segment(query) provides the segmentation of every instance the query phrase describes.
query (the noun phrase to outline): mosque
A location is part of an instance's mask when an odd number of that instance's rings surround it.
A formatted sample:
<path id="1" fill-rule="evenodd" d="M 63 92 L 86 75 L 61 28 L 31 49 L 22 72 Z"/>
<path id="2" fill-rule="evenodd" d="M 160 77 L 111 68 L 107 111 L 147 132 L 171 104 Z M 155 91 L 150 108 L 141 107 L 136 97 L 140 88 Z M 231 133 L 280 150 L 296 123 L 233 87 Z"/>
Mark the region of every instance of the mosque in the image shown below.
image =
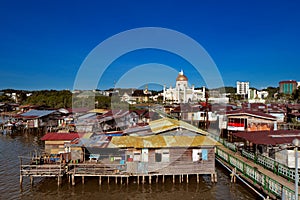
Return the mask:
<path id="1" fill-rule="evenodd" d="M 195 89 L 193 84 L 191 88 L 188 85 L 188 78 L 184 75 L 183 70 L 181 70 L 178 75 L 176 79 L 176 85 L 173 89 L 171 85 L 170 88 L 166 88 L 166 85 L 164 85 L 163 92 L 161 95 L 163 96 L 163 102 L 166 103 L 168 102 L 173 103 L 187 103 L 196 102 L 201 101 L 199 100 L 205 101 L 205 87 L 204 85 L 202 89 Z"/>

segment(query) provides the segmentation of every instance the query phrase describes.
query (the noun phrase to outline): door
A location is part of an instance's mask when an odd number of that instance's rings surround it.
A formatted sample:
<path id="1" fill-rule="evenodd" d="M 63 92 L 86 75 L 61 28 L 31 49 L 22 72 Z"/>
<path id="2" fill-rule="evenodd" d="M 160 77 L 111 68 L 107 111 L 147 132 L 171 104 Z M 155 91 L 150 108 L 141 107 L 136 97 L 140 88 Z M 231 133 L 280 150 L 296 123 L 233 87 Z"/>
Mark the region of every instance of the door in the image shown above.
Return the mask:
<path id="1" fill-rule="evenodd" d="M 142 149 L 142 160 L 140 161 L 144 162 L 148 162 L 148 156 L 149 158 L 148 153 L 148 149 Z"/>

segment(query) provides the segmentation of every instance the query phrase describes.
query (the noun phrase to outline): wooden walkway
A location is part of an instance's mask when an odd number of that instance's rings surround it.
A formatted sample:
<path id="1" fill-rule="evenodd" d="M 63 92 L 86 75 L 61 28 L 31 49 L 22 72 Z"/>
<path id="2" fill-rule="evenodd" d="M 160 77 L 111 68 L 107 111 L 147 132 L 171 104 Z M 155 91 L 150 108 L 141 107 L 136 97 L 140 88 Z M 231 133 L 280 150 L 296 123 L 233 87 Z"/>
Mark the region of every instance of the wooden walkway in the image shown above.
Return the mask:
<path id="1" fill-rule="evenodd" d="M 82 181 L 82 184 L 84 184 L 85 177 L 99 177 L 99 184 L 100 186 L 105 178 L 109 185 L 110 179 L 115 179 L 115 182 L 117 185 L 118 181 L 122 184 L 124 180 L 124 182 L 129 183 L 129 178 L 133 177 L 136 178 L 136 182 L 139 184 L 140 182 L 144 184 L 147 179 L 149 184 L 155 181 L 156 183 L 159 181 L 159 177 L 162 177 L 162 183 L 166 182 L 165 181 L 165 177 L 170 176 L 172 177 L 172 182 L 175 183 L 177 179 L 181 183 L 185 181 L 188 183 L 189 181 L 189 176 L 195 175 L 197 178 L 197 183 L 201 182 L 200 181 L 200 174 L 171 174 L 149 173 L 130 173 L 126 171 L 126 164 L 112 164 L 94 163 L 90 163 L 86 162 L 88 163 L 69 164 L 69 169 L 67 173 L 66 173 L 68 177 L 69 181 L 72 185 L 75 185 L 75 177 L 81 177 Z M 217 182 L 217 177 L 216 173 L 211 174 L 211 182 Z"/>
<path id="2" fill-rule="evenodd" d="M 59 186 L 62 182 L 62 178 L 66 172 L 66 165 L 64 164 L 45 164 L 39 165 L 33 164 L 35 165 L 30 164 L 32 165 L 21 165 L 20 168 L 20 185 L 22 185 L 23 179 L 23 177 L 30 177 L 30 181 L 32 186 L 34 177 L 56 177 L 58 180 L 58 184 Z"/>
<path id="3" fill-rule="evenodd" d="M 253 177 L 255 179 L 257 178 L 257 174 L 261 174 L 265 175 L 263 183 L 267 182 L 265 177 L 267 177 L 277 182 L 277 185 L 271 186 L 276 190 L 280 189 L 281 191 L 280 190 L 281 195 L 286 195 L 283 193 L 286 193 L 282 190 L 283 185 L 288 191 L 286 192 L 294 192 L 295 188 L 295 185 L 293 181 L 290 181 L 285 178 L 278 175 L 267 169 L 266 169 L 260 165 L 255 163 L 251 160 L 244 157 L 238 152 L 235 152 L 229 149 L 222 145 L 217 147 L 221 152 L 225 152 L 226 154 L 231 156 L 231 158 L 235 158 L 235 164 L 238 159 L 240 163 L 246 163 L 243 165 L 251 166 L 247 169 L 245 169 L 244 168 L 244 166 L 240 167 L 240 171 L 237 170 L 237 174 L 245 179 L 249 182 L 250 182 L 259 189 L 263 190 L 264 192 L 273 198 L 278 198 L 278 196 L 273 194 L 268 189 L 266 186 L 267 185 L 269 188 L 270 184 L 264 184 L 265 185 L 260 184 L 255 181 L 253 181 Z M 244 171 L 246 171 L 250 169 L 254 169 L 256 171 L 252 173 L 255 175 L 252 177 L 244 173 Z M 287 199 L 295 199 L 294 195 L 288 194 L 288 195 L 283 198 Z M 227 166 L 233 169 L 238 167 L 237 166 L 233 166 L 233 164 L 229 162 L 230 163 L 226 162 Z M 227 160 L 221 157 L 223 156 L 218 156 L 218 152 L 215 156 L 220 157 L 225 161 Z M 281 188 L 276 188 L 278 184 L 282 186 Z M 241 172 L 241 168 L 245 170 L 242 171 Z M 230 160 L 230 158 L 227 159 Z"/>

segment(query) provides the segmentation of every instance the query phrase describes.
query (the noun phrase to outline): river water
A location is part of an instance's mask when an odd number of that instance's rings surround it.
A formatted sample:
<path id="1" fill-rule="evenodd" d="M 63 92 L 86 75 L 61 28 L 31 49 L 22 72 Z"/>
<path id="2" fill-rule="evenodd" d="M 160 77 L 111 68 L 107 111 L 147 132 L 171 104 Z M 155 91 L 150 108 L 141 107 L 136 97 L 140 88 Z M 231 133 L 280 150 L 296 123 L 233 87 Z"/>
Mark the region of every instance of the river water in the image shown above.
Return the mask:
<path id="1" fill-rule="evenodd" d="M 72 186 L 68 183 L 67 178 L 64 178 L 62 185 L 58 187 L 55 178 L 35 178 L 33 187 L 30 184 L 29 177 L 24 177 L 21 189 L 19 181 L 19 166 L 20 162 L 18 156 L 28 156 L 30 152 L 43 149 L 43 144 L 40 140 L 40 135 L 19 134 L 17 135 L 4 135 L 0 134 L 0 200 L 7 199 L 22 199 L 26 200 L 36 199 L 51 200 L 58 199 L 62 200 L 71 199 L 78 199 L 82 200 L 87 199 L 113 199 L 141 200 L 145 199 L 158 200 L 164 200 L 207 199 L 225 200 L 248 199 L 260 199 L 257 195 L 244 185 L 238 182 L 235 184 L 230 183 L 230 179 L 229 172 L 222 168 L 222 166 L 217 165 L 218 183 L 214 184 L 210 182 L 210 177 L 206 176 L 202 176 L 198 185 L 195 177 L 190 177 L 189 183 L 178 183 L 172 184 L 172 177 L 167 177 L 163 185 L 160 179 L 159 183 L 145 184 L 137 184 L 134 179 L 130 179 L 129 185 L 119 183 L 115 184 L 113 179 L 109 184 L 104 181 L 100 187 L 97 178 L 85 178 L 85 184 L 81 184 L 80 178 L 77 178 L 76 185 Z"/>

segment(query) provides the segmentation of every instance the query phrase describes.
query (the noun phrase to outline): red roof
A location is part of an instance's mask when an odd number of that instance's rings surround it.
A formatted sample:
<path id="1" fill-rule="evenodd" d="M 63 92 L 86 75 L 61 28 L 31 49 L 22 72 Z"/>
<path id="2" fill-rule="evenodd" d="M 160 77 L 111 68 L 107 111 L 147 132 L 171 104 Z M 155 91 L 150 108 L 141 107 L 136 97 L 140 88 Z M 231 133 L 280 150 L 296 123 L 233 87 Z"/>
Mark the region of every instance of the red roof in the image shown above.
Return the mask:
<path id="1" fill-rule="evenodd" d="M 141 116 L 147 112 L 149 111 L 146 110 L 134 110 L 130 112 L 134 112 L 138 114 L 137 115 Z"/>
<path id="2" fill-rule="evenodd" d="M 240 110 L 229 111 L 227 112 L 227 116 L 235 116 L 239 115 L 237 116 L 244 115 L 250 115 L 255 116 L 259 118 L 267 118 L 271 120 L 276 120 L 276 117 L 269 114 L 263 113 L 265 112 L 253 111 L 245 109 L 238 109 Z"/>
<path id="3" fill-rule="evenodd" d="M 85 113 L 89 111 L 90 110 L 92 109 L 90 108 L 86 108 L 82 107 L 84 108 L 78 107 L 80 108 L 67 108 L 66 110 L 70 112 L 68 113 Z"/>
<path id="4" fill-rule="evenodd" d="M 244 139 L 251 142 L 255 144 L 271 145 L 286 144 L 291 144 L 293 140 L 293 139 L 297 138 L 300 139 L 300 130 L 278 130 L 276 131 L 261 131 L 245 132 L 241 132 L 233 133 L 234 136 Z"/>
<path id="5" fill-rule="evenodd" d="M 52 133 L 48 133 L 41 138 L 41 140 L 46 141 L 46 140 L 49 141 L 58 141 L 56 140 L 64 141 L 69 140 L 71 141 L 77 138 L 79 138 L 79 134 L 77 133 L 64 133 L 50 132 Z"/>

